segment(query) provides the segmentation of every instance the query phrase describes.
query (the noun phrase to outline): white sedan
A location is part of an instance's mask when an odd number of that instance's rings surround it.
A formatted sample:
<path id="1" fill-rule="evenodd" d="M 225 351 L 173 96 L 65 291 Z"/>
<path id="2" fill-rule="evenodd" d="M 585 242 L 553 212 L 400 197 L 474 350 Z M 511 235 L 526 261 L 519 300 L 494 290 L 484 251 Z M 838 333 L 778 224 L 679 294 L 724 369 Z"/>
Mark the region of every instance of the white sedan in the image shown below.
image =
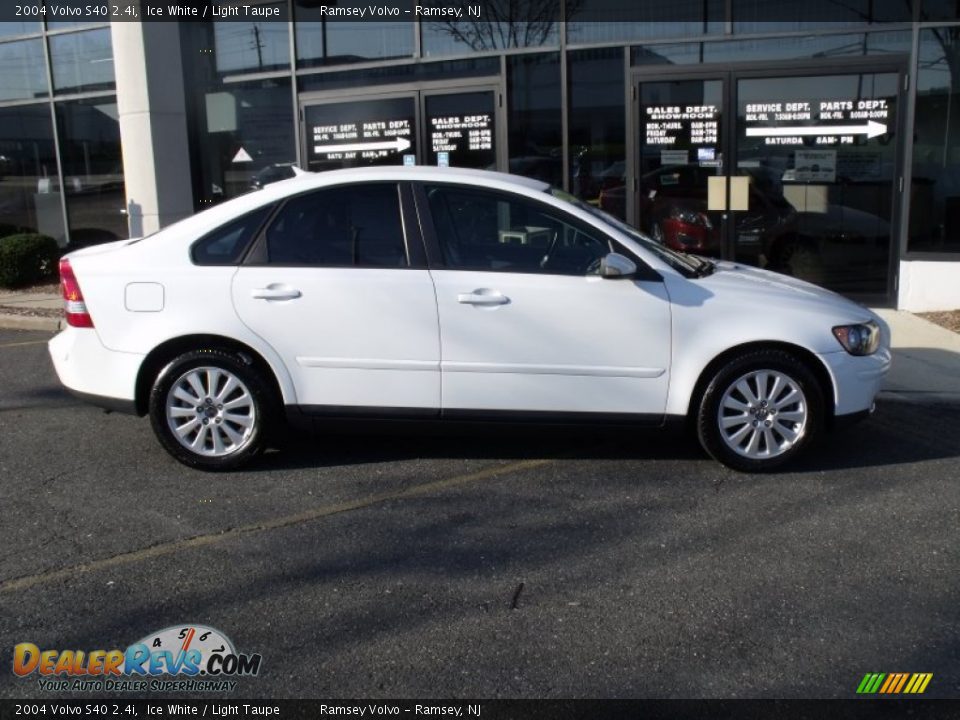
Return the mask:
<path id="1" fill-rule="evenodd" d="M 688 419 L 709 455 L 739 470 L 760 471 L 779 467 L 839 420 L 868 415 L 890 361 L 889 330 L 872 311 L 828 291 L 767 271 L 672 252 L 610 216 L 540 182 L 510 175 L 450 168 L 359 168 L 302 176 L 279 182 L 186 219 L 146 238 L 114 242 L 73 252 L 60 262 L 68 327 L 50 341 L 50 354 L 65 387 L 96 404 L 148 416 L 163 447 L 184 464 L 205 469 L 234 469 L 259 452 L 285 421 L 320 417 L 409 419 L 427 421 L 517 421 L 663 425 L 672 419 Z"/>

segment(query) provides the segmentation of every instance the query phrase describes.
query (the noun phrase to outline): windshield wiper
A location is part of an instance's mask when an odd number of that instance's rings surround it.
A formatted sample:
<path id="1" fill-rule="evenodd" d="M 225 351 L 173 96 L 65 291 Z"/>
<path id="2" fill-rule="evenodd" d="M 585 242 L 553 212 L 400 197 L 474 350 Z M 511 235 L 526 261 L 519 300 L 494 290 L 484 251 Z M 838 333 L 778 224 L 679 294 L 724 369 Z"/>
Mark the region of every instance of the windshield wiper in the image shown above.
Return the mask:
<path id="1" fill-rule="evenodd" d="M 699 278 L 712 275 L 716 268 L 716 264 L 712 261 L 697 257 L 699 264 L 695 271 L 695 277 Z"/>

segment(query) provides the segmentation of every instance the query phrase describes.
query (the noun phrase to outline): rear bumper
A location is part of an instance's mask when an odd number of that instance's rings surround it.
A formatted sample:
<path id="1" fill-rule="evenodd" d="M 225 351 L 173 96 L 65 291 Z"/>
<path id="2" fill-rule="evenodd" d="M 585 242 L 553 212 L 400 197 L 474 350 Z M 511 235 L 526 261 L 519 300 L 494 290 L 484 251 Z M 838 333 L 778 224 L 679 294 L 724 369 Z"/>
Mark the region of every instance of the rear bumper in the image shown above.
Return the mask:
<path id="1" fill-rule="evenodd" d="M 860 357 L 841 351 L 820 356 L 831 374 L 835 390 L 835 415 L 838 421 L 846 418 L 844 416 L 863 417 L 873 409 L 875 399 L 880 390 L 883 378 L 889 370 L 891 363 L 891 353 L 889 348 L 882 348 L 872 355 Z"/>
<path id="2" fill-rule="evenodd" d="M 71 393 L 98 406 L 135 413 L 136 379 L 145 355 L 112 351 L 104 347 L 93 329 L 69 327 L 50 340 L 48 347 L 55 369 L 60 380 Z"/>

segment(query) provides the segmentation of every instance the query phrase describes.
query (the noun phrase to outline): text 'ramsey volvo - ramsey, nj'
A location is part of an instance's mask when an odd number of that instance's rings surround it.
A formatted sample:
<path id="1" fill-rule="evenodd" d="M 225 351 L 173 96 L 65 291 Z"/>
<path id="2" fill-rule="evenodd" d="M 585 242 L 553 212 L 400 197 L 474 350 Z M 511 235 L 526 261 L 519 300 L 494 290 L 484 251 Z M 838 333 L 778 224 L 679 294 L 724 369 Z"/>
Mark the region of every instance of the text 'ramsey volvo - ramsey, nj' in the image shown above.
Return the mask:
<path id="1" fill-rule="evenodd" d="M 868 414 L 890 361 L 889 332 L 875 313 L 824 289 L 770 272 L 673 252 L 606 214 L 536 180 L 482 171 L 415 167 L 342 170 L 287 179 L 193 216 L 146 238 L 116 242 L 69 253 L 60 264 L 68 327 L 49 342 L 58 377 L 70 390 L 100 405 L 149 416 L 161 444 L 182 463 L 207 470 L 236 468 L 261 450 L 287 418 L 359 416 L 437 420 L 514 420 L 661 425 L 671 418 L 691 418 L 706 452 L 731 467 L 749 471 L 773 469 L 795 456 L 836 419 Z"/>

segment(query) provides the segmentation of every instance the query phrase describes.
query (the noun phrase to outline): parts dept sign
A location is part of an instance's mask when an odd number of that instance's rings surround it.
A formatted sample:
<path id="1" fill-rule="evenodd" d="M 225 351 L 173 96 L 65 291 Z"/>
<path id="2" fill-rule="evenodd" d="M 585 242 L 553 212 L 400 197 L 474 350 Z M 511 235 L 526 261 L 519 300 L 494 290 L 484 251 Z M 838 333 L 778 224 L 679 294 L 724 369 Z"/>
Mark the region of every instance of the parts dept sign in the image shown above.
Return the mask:
<path id="1" fill-rule="evenodd" d="M 883 136 L 889 132 L 892 121 L 892 103 L 886 98 L 869 99 L 837 99 L 814 101 L 782 102 L 752 102 L 745 105 L 744 111 L 746 137 L 762 138 L 765 145 L 800 145 L 809 144 L 825 146 L 857 144 L 858 140 Z"/>
<path id="2" fill-rule="evenodd" d="M 412 146 L 413 125 L 409 118 L 386 118 L 372 120 L 330 124 L 316 124 L 311 127 L 310 160 L 326 162 L 360 160 L 375 161 L 392 156 L 400 156 Z"/>

